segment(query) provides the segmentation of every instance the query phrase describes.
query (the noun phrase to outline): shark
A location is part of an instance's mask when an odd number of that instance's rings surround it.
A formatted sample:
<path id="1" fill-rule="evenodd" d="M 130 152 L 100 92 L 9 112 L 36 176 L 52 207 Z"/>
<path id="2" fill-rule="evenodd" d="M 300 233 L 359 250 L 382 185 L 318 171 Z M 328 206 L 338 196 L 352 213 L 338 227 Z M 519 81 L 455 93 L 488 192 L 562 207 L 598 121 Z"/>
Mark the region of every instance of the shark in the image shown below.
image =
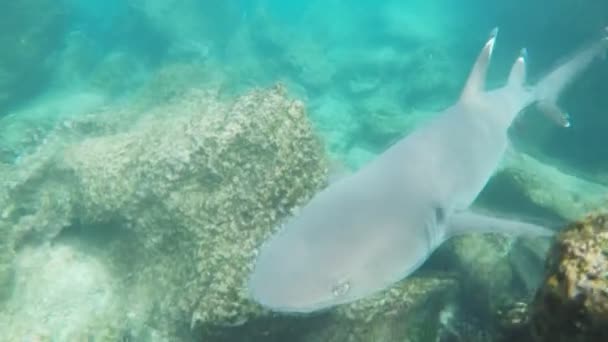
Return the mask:
<path id="1" fill-rule="evenodd" d="M 475 209 L 473 203 L 497 169 L 510 145 L 508 131 L 517 116 L 528 107 L 535 106 L 562 126 L 570 126 L 569 116 L 555 104 L 565 87 L 608 48 L 608 34 L 582 48 L 531 85 L 526 83 L 526 67 L 527 51 L 523 48 L 512 66 L 505 85 L 487 91 L 485 81 L 498 32 L 495 28 L 476 59 L 457 102 L 429 119 L 356 172 L 334 182 L 318 192 L 261 245 L 257 252 L 247 284 L 249 295 L 253 300 L 271 311 L 287 313 L 309 313 L 348 303 L 377 294 L 405 278 L 419 268 L 438 246 L 451 237 L 462 234 L 491 232 L 549 236 L 555 231 L 542 225 L 498 216 Z"/>

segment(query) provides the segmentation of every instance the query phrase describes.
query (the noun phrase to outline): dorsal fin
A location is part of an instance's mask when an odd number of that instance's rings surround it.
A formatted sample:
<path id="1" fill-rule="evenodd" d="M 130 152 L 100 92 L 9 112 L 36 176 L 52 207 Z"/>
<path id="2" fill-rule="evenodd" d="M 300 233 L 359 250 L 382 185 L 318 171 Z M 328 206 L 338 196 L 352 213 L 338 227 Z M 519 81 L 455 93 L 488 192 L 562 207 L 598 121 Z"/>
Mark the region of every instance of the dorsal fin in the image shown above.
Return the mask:
<path id="1" fill-rule="evenodd" d="M 491 32 L 489 39 L 483 48 L 476 61 L 466 83 L 461 96 L 462 101 L 473 97 L 477 94 L 483 91 L 485 80 L 495 41 L 498 32 L 498 28 L 494 28 Z"/>
<path id="2" fill-rule="evenodd" d="M 524 85 L 526 77 L 526 67 L 527 51 L 524 47 L 520 52 L 519 56 L 513 65 L 510 72 L 508 80 L 508 87 L 520 87 Z"/>

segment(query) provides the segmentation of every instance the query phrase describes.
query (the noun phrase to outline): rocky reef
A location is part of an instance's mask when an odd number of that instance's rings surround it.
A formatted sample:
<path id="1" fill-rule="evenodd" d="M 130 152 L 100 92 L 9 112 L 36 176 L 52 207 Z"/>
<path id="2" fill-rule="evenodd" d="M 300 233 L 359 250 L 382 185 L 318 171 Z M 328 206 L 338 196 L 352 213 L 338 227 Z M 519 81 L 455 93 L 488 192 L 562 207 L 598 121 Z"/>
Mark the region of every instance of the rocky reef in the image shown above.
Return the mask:
<path id="1" fill-rule="evenodd" d="M 0 313 L 0 327 L 8 338 L 132 340 L 160 341 L 173 340 L 246 341 L 245 335 L 252 340 L 279 341 L 296 334 L 301 342 L 390 339 L 433 340 L 452 331 L 452 320 L 445 320 L 446 305 L 455 301 L 461 289 L 455 277 L 448 273 L 422 274 L 409 279 L 372 298 L 311 317 L 277 317 L 248 300 L 245 284 L 258 245 L 270 235 L 288 214 L 326 183 L 327 161 L 321 144 L 311 129 L 302 103 L 288 98 L 283 86 L 254 90 L 233 99 L 224 97 L 216 90 L 176 88 L 166 93 L 167 81 L 158 88 L 144 88 L 130 105 L 108 106 L 63 120 L 42 139 L 27 142 L 20 158 L 13 163 L 2 164 L 5 178 L 0 191 L 3 210 L 0 216 L 0 227 L 5 235 L 0 257 L 0 277 L 4 309 Z M 151 94 L 167 96 L 161 104 Z"/>
<path id="2" fill-rule="evenodd" d="M 279 226 L 282 219 L 326 183 L 327 161 L 321 144 L 311 129 L 302 103 L 288 98 L 283 87 L 253 90 L 233 99 L 222 97 L 216 90 L 184 89 L 161 104 L 147 96 L 165 93 L 165 82 L 159 89 L 142 89 L 140 100 L 128 105 L 101 107 L 87 114 L 65 119 L 13 164 L 2 164 L 5 177 L 0 193 L 3 209 L 0 218 L 0 228 L 4 233 L 0 272 L 3 306 L 0 316 L 0 327 L 8 338 L 132 340 L 160 341 L 177 340 L 242 341 L 247 335 L 253 340 L 278 341 L 297 334 L 299 341 L 363 341 L 392 338 L 420 341 L 432 340 L 450 332 L 452 322 L 441 318 L 447 304 L 455 301 L 461 287 L 450 273 L 420 274 L 371 298 L 311 317 L 277 317 L 248 300 L 245 285 L 257 246 Z"/>
<path id="3" fill-rule="evenodd" d="M 604 213 L 597 213 L 570 225 L 560 233 L 549 254 L 544 282 L 537 293 L 531 308 L 531 327 L 536 341 L 566 341 L 570 342 L 595 341 L 608 340 L 608 216 Z"/>
<path id="4" fill-rule="evenodd" d="M 457 281 L 453 276 L 445 274 L 428 274 L 412 277 L 375 296 L 321 313 L 307 316 L 284 316 L 263 312 L 242 325 L 230 327 L 221 326 L 213 330 L 203 331 L 203 340 L 224 342 L 233 341 L 252 342 L 256 341 L 275 342 L 289 340 L 301 342 L 334 342 L 351 341 L 355 342 L 378 341 L 435 341 L 451 334 L 453 321 L 442 317 L 448 309 L 449 305 L 455 301 L 460 291 Z"/>
<path id="5" fill-rule="evenodd" d="M 28 277 L 23 268 L 16 267 L 32 245 L 68 245 L 77 250 L 66 255 L 81 255 L 83 250 L 72 242 L 97 240 L 97 246 L 105 246 L 97 256 L 113 273 L 115 293 L 129 293 L 130 300 L 123 304 L 126 310 L 100 325 L 107 334 L 138 334 L 138 327 L 151 320 L 154 311 L 157 328 L 167 334 L 177 334 L 176 322 L 183 322 L 191 328 L 237 324 L 259 310 L 246 297 L 244 285 L 256 247 L 292 208 L 303 201 L 324 182 L 325 164 L 321 146 L 311 131 L 301 103 L 286 98 L 283 90 L 279 88 L 253 91 L 233 101 L 220 101 L 216 92 L 194 90 L 152 110 L 110 109 L 62 123 L 34 153 L 25 157 L 16 165 L 6 165 L 6 178 L 0 193 L 4 209 L 0 223 L 4 235 L 2 253 L 2 272 L 3 290 L 11 283 Z M 60 333 L 38 321 L 10 326 L 2 331 L 20 336 L 45 332 Z M 2 325 L 6 327 L 10 317 L 20 317 L 22 322 L 28 322 L 28 316 L 18 309 L 26 304 L 9 300 Z M 80 325 L 69 327 L 75 333 L 85 333 L 93 322 L 84 320 Z M 156 299 L 141 302 L 142 297 Z M 25 325 L 29 331 L 18 330 Z"/>
<path id="6" fill-rule="evenodd" d="M 516 336 L 521 341 L 531 339 L 528 322 L 532 322 L 539 341 L 589 341 L 606 339 L 604 215 L 597 215 L 568 227 L 550 253 L 547 279 L 538 279 L 546 243 L 494 235 L 457 237 L 419 272 L 375 297 L 308 317 L 283 317 L 266 311 L 247 299 L 245 284 L 257 246 L 279 226 L 282 220 L 326 183 L 327 153 L 357 169 L 457 95 L 478 42 L 453 36 L 457 16 L 430 5 L 422 18 L 445 18 L 435 26 L 413 16 L 396 2 L 371 19 L 367 10 L 349 14 L 352 18 L 336 24 L 334 14 L 346 12 L 341 1 L 319 1 L 288 27 L 267 8 L 242 10 L 232 3 L 219 6 L 192 1 L 128 1 L 129 11 L 118 18 L 110 38 L 123 37 L 115 49 L 98 56 L 103 44 L 92 32 L 74 31 L 65 36 L 66 11 L 59 1 L 26 0 L 0 3 L 0 45 L 0 110 L 35 93 L 53 71 L 58 84 L 89 82 L 85 94 L 61 94 L 56 102 L 40 99 L 37 112 L 18 111 L 4 118 L 0 138 L 0 290 L 0 331 L 7 340 L 210 341 L 298 341 L 302 342 L 381 341 L 497 341 L 499 336 Z M 545 159 L 520 145 L 507 158 L 480 198 L 482 204 L 528 216 L 574 220 L 604 204 L 608 180 Z M 547 44 L 545 29 L 522 28 L 520 21 L 505 31 L 505 44 L 515 52 L 530 30 L 540 33 L 528 43 L 538 46 L 533 61 L 543 65 L 557 55 Z M 580 106 L 573 127 L 595 120 L 596 102 Z M 522 5 L 504 5 L 491 17 L 519 16 Z M 284 86 L 250 89 L 283 78 L 290 92 L 303 101 L 290 99 Z M 602 10 L 591 23 L 578 21 L 580 35 L 596 28 Z M 66 45 L 55 70 L 49 67 L 62 40 Z M 474 37 L 496 22 L 466 28 Z M 526 304 L 540 281 L 542 286 L 532 306 Z M 373 27 L 381 22 L 380 31 L 361 34 L 360 27 Z M 130 50 L 128 36 L 145 42 Z M 604 91 L 594 83 L 581 90 Z M 487 6 L 465 6 L 486 13 Z M 325 20 L 315 28 L 310 25 L 313 19 Z M 548 134 L 554 140 L 562 136 L 555 130 Z M 583 14 L 589 10 L 572 3 Z"/>
<path id="7" fill-rule="evenodd" d="M 0 194 L 3 210 L 0 217 L 0 226 L 6 237 L 2 242 L 0 276 L 6 308 L 0 315 L 0 324 L 11 336 L 127 338 L 152 340 L 204 338 L 211 341 L 228 341 L 245 336 L 279 342 L 287 336 L 299 335 L 299 341 L 361 341 L 392 338 L 419 341 L 466 338 L 475 341 L 488 341 L 498 336 L 483 322 L 475 322 L 473 315 L 486 316 L 491 323 L 499 320 L 503 305 L 525 299 L 526 289 L 513 285 L 526 280 L 537 269 L 518 271 L 510 257 L 538 247 L 521 248 L 513 239 L 497 236 L 469 236 L 456 239 L 439 257 L 448 255 L 454 269 L 464 270 L 458 274 L 419 274 L 370 299 L 312 317 L 276 317 L 248 300 L 244 285 L 257 247 L 280 224 L 281 220 L 325 183 L 327 163 L 323 148 L 310 126 L 302 102 L 290 99 L 282 86 L 253 90 L 231 100 L 214 88 L 203 90 L 194 88 L 179 75 L 193 68 L 173 66 L 160 73 L 128 104 L 101 106 L 85 115 L 66 117 L 51 132 L 27 143 L 16 162 L 2 165 L 5 178 Z M 602 186 L 563 172 L 524 153 L 514 152 L 489 187 L 503 196 L 500 189 L 511 188 L 522 200 L 564 217 L 573 217 L 601 201 Z M 43 294 L 34 284 L 47 284 L 46 306 L 35 304 Z M 584 204 L 570 207 L 564 193 Z M 80 294 L 65 305 L 66 292 Z M 509 309 L 507 318 L 511 323 L 519 320 Z M 53 324 L 62 321 L 71 323 L 58 330 Z M 99 303 L 96 311 L 90 311 L 90 302 Z M 405 130 L 424 118 L 409 121 Z M 82 279 L 67 285 L 62 279 Z"/>

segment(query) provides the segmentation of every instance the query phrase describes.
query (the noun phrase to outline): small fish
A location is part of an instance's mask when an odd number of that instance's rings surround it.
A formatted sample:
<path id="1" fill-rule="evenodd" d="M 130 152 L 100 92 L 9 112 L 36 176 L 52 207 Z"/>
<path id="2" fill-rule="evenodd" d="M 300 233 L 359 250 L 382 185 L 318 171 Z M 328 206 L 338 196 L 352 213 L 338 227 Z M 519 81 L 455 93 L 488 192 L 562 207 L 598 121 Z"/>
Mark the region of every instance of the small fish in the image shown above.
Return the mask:
<path id="1" fill-rule="evenodd" d="M 507 129 L 523 109 L 540 101 L 552 110 L 556 99 L 565 86 L 595 58 L 606 50 L 608 40 L 604 39 L 580 51 L 531 87 L 525 87 L 526 51 L 522 52 L 513 65 L 506 86 L 488 91 L 484 89 L 486 74 L 498 30 L 494 30 L 475 62 L 458 102 L 423 124 L 357 172 L 337 181 L 321 191 L 262 246 L 248 283 L 251 298 L 270 310 L 291 313 L 307 313 L 354 301 L 374 294 L 401 280 L 419 268 L 436 248 L 450 236 L 473 232 L 499 232 L 515 234 L 550 235 L 552 231 L 540 225 L 501 218 L 471 210 L 470 206 L 496 170 L 509 144 Z"/>

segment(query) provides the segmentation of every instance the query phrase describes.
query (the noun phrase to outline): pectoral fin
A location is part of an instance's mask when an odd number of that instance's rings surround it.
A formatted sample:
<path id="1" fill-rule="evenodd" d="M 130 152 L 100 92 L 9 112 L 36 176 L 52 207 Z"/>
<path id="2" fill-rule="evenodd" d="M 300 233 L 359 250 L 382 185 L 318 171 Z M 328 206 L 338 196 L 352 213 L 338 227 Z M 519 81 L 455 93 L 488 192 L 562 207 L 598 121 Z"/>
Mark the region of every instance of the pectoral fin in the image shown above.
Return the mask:
<path id="1" fill-rule="evenodd" d="M 480 213 L 469 210 L 453 214 L 450 218 L 447 228 L 447 234 L 451 236 L 469 233 L 500 233 L 514 235 L 547 236 L 554 236 L 554 231 L 546 227 L 537 224 L 516 220 L 498 217 L 493 215 Z"/>

